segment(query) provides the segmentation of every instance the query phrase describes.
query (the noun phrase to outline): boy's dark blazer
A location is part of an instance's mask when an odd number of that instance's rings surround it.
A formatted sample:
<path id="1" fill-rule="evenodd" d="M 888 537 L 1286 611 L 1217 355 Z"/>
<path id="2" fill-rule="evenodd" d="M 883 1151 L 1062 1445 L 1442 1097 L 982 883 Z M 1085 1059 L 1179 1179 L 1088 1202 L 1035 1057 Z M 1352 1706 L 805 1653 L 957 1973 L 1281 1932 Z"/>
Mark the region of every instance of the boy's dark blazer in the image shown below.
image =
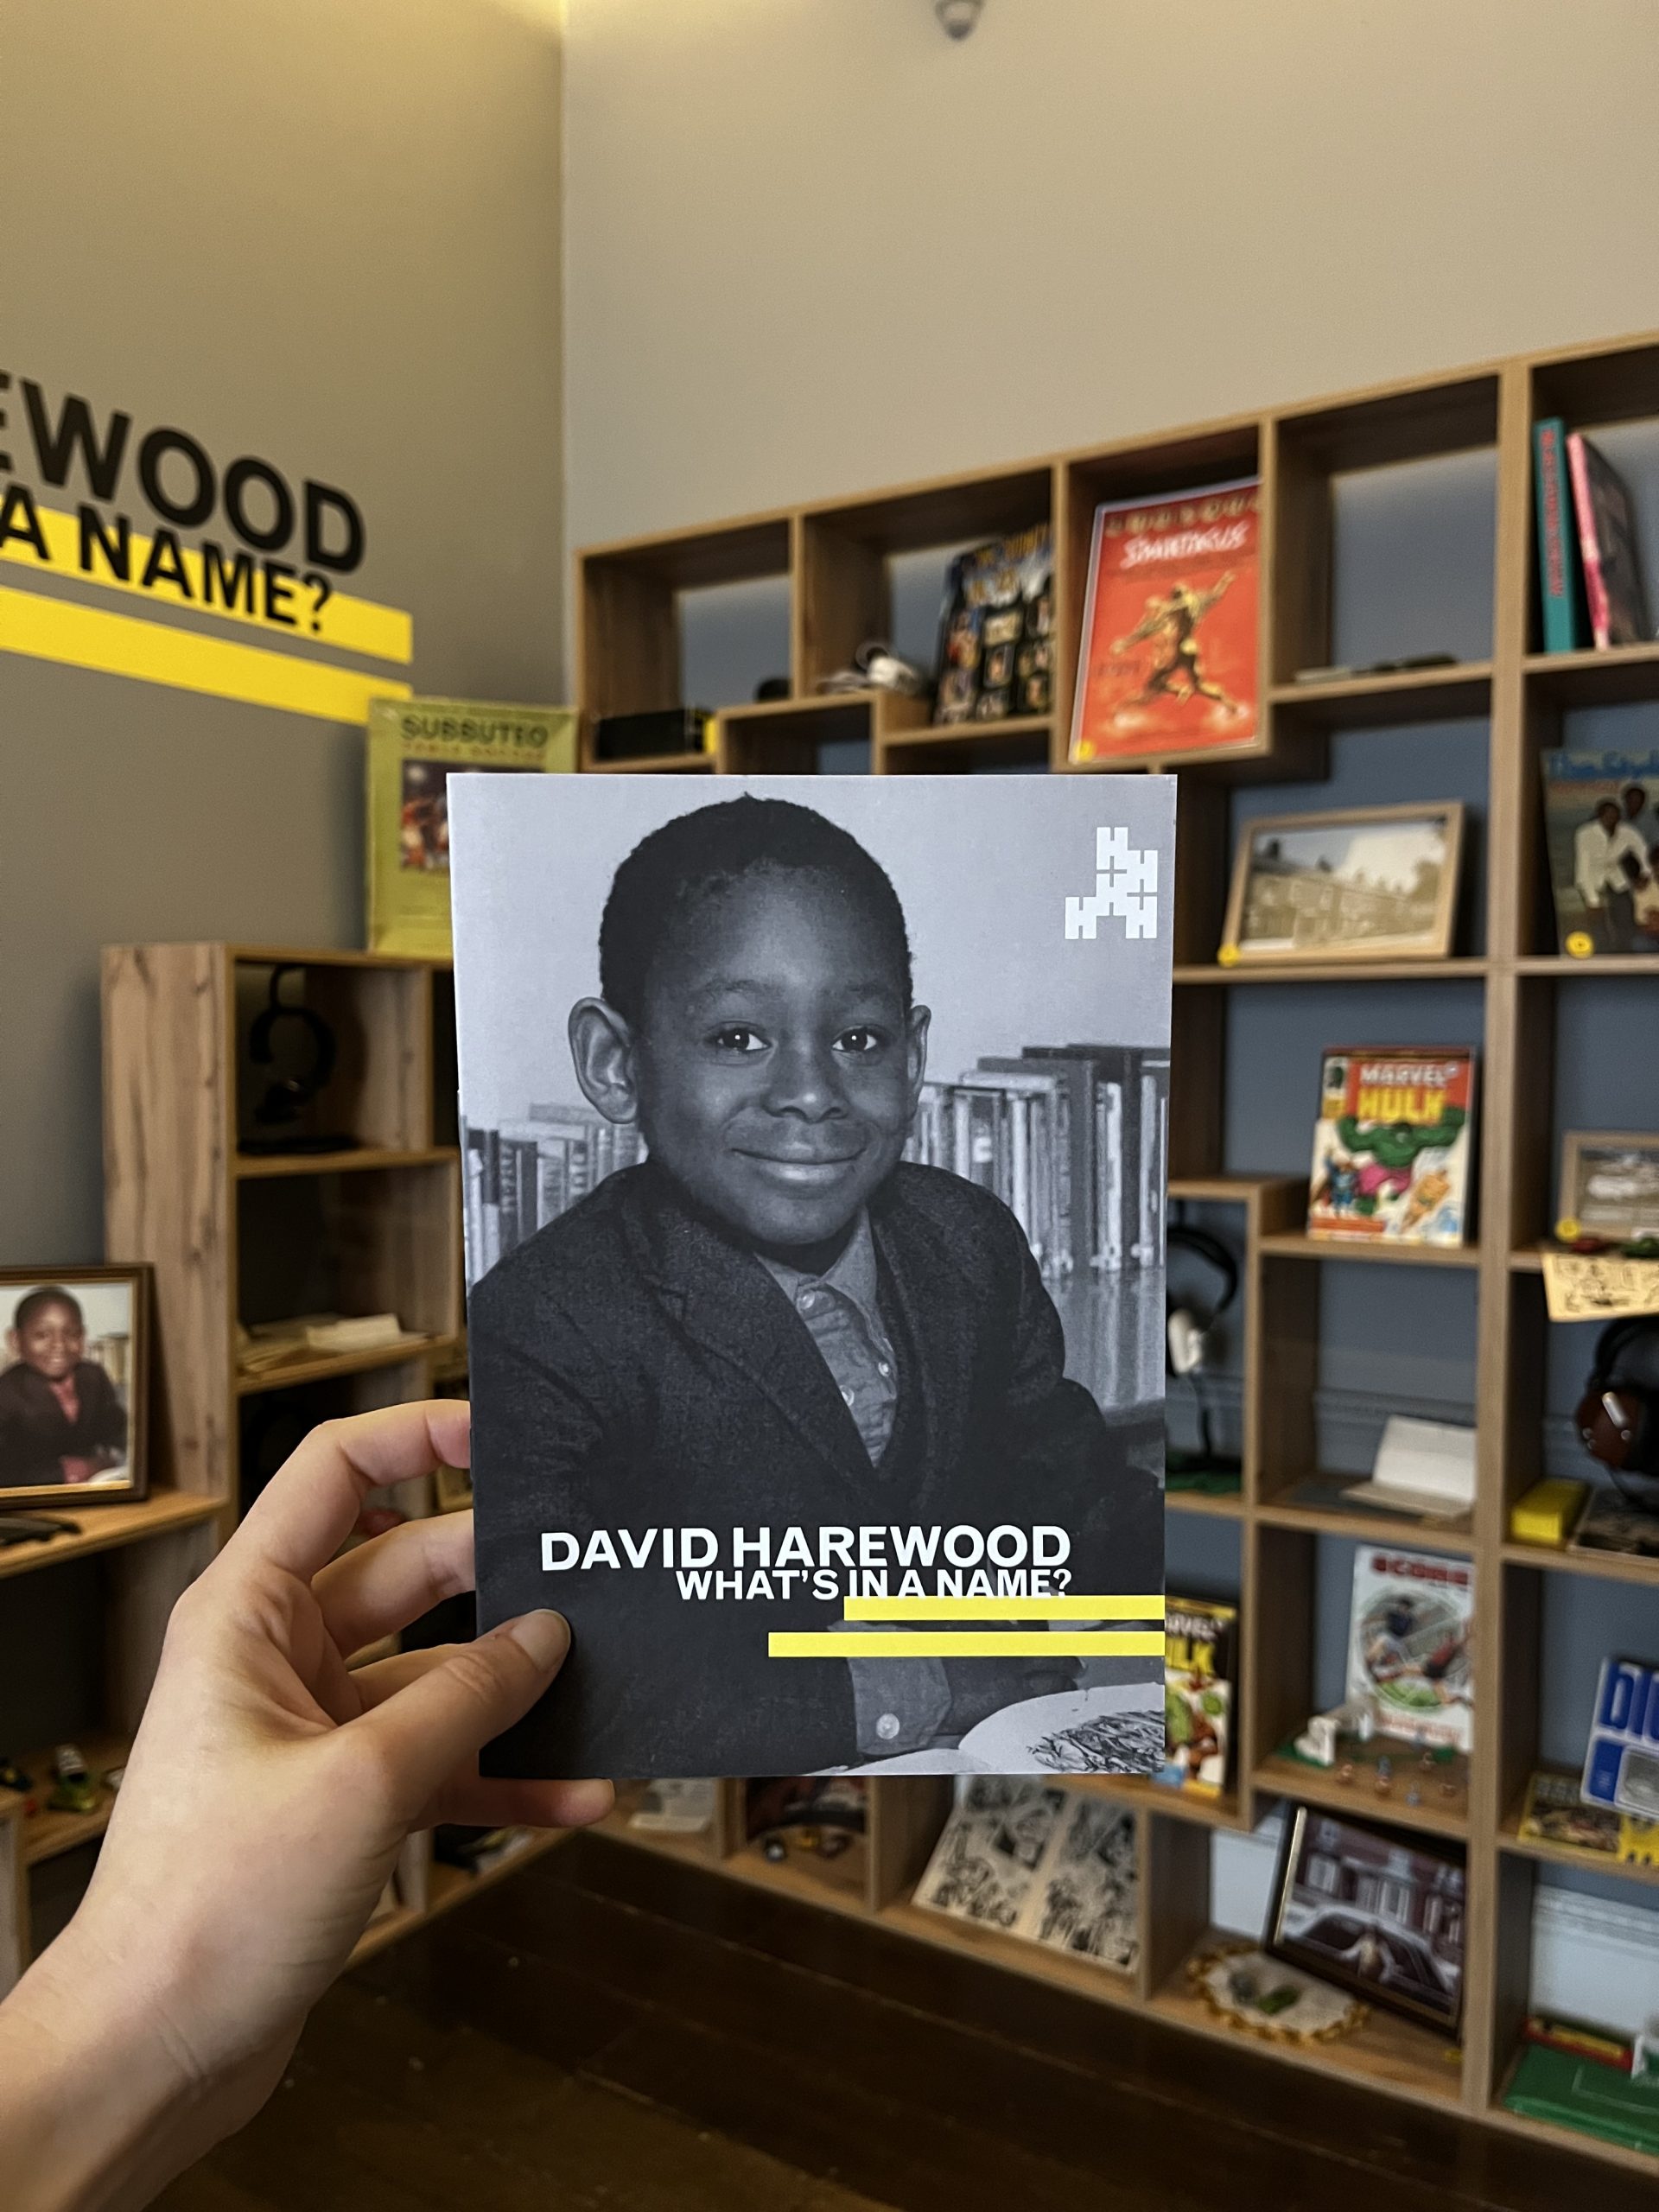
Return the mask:
<path id="1" fill-rule="evenodd" d="M 21 1361 L 0 1373 L 0 1486 L 54 1486 L 65 1481 L 59 1461 L 65 1457 L 93 1457 L 105 1449 L 121 1454 L 127 1449 L 127 1418 L 118 1394 L 105 1370 L 95 1362 L 82 1360 L 73 1371 L 79 1409 L 76 1421 L 70 1422 L 47 1378 Z"/>
<path id="2" fill-rule="evenodd" d="M 798 1580 L 790 1600 L 684 1602 L 657 1545 L 649 1567 L 632 1568 L 613 1532 L 705 1527 L 720 1541 L 720 1570 L 731 1572 L 731 1529 L 803 1528 L 815 1548 L 820 1526 L 1060 1524 L 1073 1535 L 1072 1591 L 1094 1595 L 1157 1587 L 1161 1555 L 1158 1408 L 1144 1407 L 1111 1425 L 1084 1387 L 1065 1378 L 1062 1325 L 1017 1221 L 981 1187 L 934 1167 L 900 1164 L 870 1203 L 882 1309 L 900 1367 L 899 1419 L 883 1461 L 874 1468 L 813 1338 L 756 1256 L 693 1208 L 663 1172 L 649 1163 L 620 1173 L 499 1262 L 473 1293 L 469 1321 L 481 1626 L 543 1605 L 567 1612 L 575 1647 L 549 1699 L 486 1752 L 486 1771 L 542 1777 L 772 1773 L 857 1762 L 850 1669 L 839 1659 L 769 1659 L 767 1630 L 831 1627 L 843 1610 Z M 623 1567 L 543 1572 L 541 1532 L 569 1529 L 582 1542 L 594 1528 L 612 1530 Z"/>

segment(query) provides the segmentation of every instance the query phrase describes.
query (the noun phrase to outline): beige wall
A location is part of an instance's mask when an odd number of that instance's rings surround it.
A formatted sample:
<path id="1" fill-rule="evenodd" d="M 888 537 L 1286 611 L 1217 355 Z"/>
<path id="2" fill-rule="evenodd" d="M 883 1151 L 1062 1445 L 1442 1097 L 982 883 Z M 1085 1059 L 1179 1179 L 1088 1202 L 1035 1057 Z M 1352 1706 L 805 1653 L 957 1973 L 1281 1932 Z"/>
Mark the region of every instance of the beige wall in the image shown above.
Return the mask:
<path id="1" fill-rule="evenodd" d="M 574 543 L 1014 456 L 1515 351 L 1659 324 L 1659 9 L 1635 0 L 988 0 L 976 35 L 951 46 L 923 0 L 570 0 L 566 98 L 569 527 Z"/>
<path id="2" fill-rule="evenodd" d="M 538 701 L 560 696 L 559 41 L 553 0 L 0 0 L 0 62 L 6 118 L 0 367 L 132 412 L 137 424 L 182 423 L 223 461 L 247 451 L 351 491 L 365 512 L 369 549 L 353 589 L 414 613 L 417 688 Z M 96 969 L 100 944 L 126 938 L 226 937 L 346 945 L 362 942 L 361 731 L 0 655 L 0 1258 L 17 1262 L 94 1258 L 101 1247 Z M 14 387 L 3 446 L 16 449 L 22 417 Z"/>

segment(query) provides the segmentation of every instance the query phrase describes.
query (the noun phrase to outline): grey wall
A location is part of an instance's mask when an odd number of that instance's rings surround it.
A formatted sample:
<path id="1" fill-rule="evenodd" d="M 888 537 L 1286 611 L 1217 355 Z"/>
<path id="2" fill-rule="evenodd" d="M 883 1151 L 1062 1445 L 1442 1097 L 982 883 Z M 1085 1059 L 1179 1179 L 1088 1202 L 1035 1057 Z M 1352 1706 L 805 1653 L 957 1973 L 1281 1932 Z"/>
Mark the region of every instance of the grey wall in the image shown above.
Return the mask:
<path id="1" fill-rule="evenodd" d="M 1577 0 L 1567 38 L 1559 0 L 1399 0 L 1361 9 L 1317 0 L 1188 0 L 1176 11 L 1134 0 L 988 0 L 975 35 L 952 46 L 924 0 L 569 0 L 569 524 L 576 543 L 941 473 L 1659 322 L 1659 141 L 1642 123 L 1659 105 L 1659 45 L 1648 0 Z"/>
<path id="2" fill-rule="evenodd" d="M 5 0 L 0 40 L 7 121 L 5 218 L 0 228 L 1 367 L 152 423 L 182 423 L 222 461 L 248 451 L 350 491 L 365 512 L 369 547 L 353 590 L 414 613 L 417 690 L 539 702 L 561 696 L 560 51 L 556 0 L 171 0 L 162 8 L 119 0 Z M 15 1262 L 92 1260 L 102 1249 L 96 988 L 99 947 L 113 940 L 226 937 L 342 946 L 362 943 L 361 730 L 0 655 L 0 1257 Z M 4 445 L 16 449 L 21 417 L 14 389 Z"/>

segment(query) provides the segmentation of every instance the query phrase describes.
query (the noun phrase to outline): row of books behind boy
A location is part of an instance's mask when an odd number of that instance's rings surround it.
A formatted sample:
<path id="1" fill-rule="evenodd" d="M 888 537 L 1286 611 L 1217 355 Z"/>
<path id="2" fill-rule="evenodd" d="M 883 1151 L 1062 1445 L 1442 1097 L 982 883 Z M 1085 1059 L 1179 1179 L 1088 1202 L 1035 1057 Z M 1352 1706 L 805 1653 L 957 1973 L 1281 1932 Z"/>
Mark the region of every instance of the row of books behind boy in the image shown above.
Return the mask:
<path id="1" fill-rule="evenodd" d="M 1166 1162 L 1169 1057 L 1166 1050 L 1082 1045 L 1027 1047 L 1020 1057 L 985 1058 L 957 1082 L 925 1084 L 906 1158 L 952 1171 L 995 1192 L 1018 1217 L 1046 1277 L 1052 1283 L 1160 1262 Z M 468 1274 L 474 1282 L 502 1257 L 590 1192 L 605 1178 L 644 1159 L 638 1128 L 613 1122 L 592 1109 L 551 1103 L 532 1107 L 523 1120 L 462 1129 Z"/>

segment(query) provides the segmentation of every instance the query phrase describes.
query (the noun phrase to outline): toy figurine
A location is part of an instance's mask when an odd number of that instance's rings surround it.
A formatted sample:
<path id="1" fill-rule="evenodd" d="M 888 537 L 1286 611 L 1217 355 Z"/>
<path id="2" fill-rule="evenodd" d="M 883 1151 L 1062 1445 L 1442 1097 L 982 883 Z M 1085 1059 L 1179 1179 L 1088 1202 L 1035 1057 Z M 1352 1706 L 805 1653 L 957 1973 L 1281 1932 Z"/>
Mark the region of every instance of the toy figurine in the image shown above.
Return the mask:
<path id="1" fill-rule="evenodd" d="M 1370 1741 L 1375 1731 L 1375 1715 L 1369 1703 L 1355 1700 L 1311 1718 L 1303 1734 L 1295 1739 L 1295 1752 L 1310 1763 L 1328 1768 L 1336 1763 L 1340 1737 L 1351 1736 L 1363 1744 Z"/>
<path id="2" fill-rule="evenodd" d="M 60 1745 L 54 1755 L 54 1766 L 56 1778 L 48 1800 L 48 1809 L 82 1815 L 92 1813 L 98 1803 L 98 1787 L 88 1770 L 81 1753 L 73 1744 Z"/>

